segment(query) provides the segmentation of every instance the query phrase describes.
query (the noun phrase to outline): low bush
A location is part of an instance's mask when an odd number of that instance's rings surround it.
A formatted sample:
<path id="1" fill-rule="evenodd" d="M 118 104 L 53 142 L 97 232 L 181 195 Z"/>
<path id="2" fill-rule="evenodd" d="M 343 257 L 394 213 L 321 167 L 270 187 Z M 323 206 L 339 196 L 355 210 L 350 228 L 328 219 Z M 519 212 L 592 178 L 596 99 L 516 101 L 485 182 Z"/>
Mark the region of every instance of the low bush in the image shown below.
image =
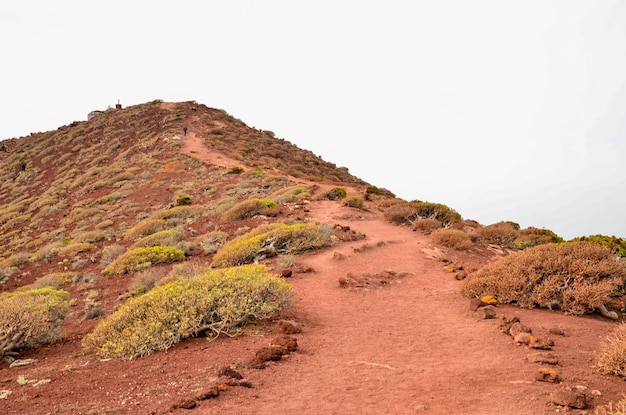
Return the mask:
<path id="1" fill-rule="evenodd" d="M 342 199 L 346 197 L 347 193 L 345 189 L 343 188 L 338 187 L 327 191 L 322 194 L 320 198 L 323 199 L 333 200 Z"/>
<path id="2" fill-rule="evenodd" d="M 240 220 L 250 218 L 257 215 L 276 216 L 278 209 L 277 203 L 268 199 L 249 199 L 238 203 L 224 212 L 221 216 L 221 220 L 227 222 Z"/>
<path id="3" fill-rule="evenodd" d="M 116 244 L 112 244 L 104 247 L 102 251 L 101 261 L 101 265 L 106 266 L 108 265 L 116 259 L 127 250 L 121 245 Z"/>
<path id="4" fill-rule="evenodd" d="M 176 206 L 184 206 L 191 205 L 192 203 L 192 199 L 190 196 L 186 195 L 181 195 L 177 197 L 176 202 Z"/>
<path id="5" fill-rule="evenodd" d="M 66 256 L 70 257 L 82 252 L 88 252 L 94 249 L 96 247 L 90 243 L 71 243 L 66 246 L 59 249 L 58 255 L 62 256 Z"/>
<path id="6" fill-rule="evenodd" d="M 351 196 L 344 201 L 343 205 L 346 206 L 355 208 L 359 209 L 363 209 L 364 207 L 364 201 L 363 197 L 359 196 Z"/>
<path id="7" fill-rule="evenodd" d="M 530 227 L 519 231 L 517 237 L 513 243 L 514 248 L 520 250 L 539 245 L 549 243 L 558 243 L 563 242 L 563 239 L 549 229 L 541 229 L 533 227 Z"/>
<path id="8" fill-rule="evenodd" d="M 217 251 L 213 258 L 212 267 L 223 267 L 241 265 L 268 257 L 272 257 L 280 254 L 295 253 L 327 246 L 331 243 L 332 228 L 321 224 L 298 224 L 288 225 L 281 223 L 275 223 L 260 226 L 232 240 Z"/>
<path id="9" fill-rule="evenodd" d="M 183 219 L 192 218 L 200 216 L 204 213 L 205 209 L 203 206 L 197 205 L 180 205 L 168 209 L 159 211 L 151 215 L 148 219 L 155 220 L 164 220 L 168 221 L 172 219 Z"/>
<path id="10" fill-rule="evenodd" d="M 152 266 L 161 263 L 170 263 L 184 260 L 185 256 L 184 252 L 176 248 L 168 246 L 154 246 L 152 247 L 134 248 L 120 256 L 104 268 L 103 273 L 104 275 L 132 273 Z"/>
<path id="11" fill-rule="evenodd" d="M 626 240 L 619 237 L 602 235 L 598 234 L 584 237 L 575 238 L 574 241 L 587 241 L 597 243 L 601 245 L 607 246 L 611 248 L 615 254 L 621 257 L 626 257 Z"/>
<path id="12" fill-rule="evenodd" d="M 144 295 L 129 300 L 111 315 L 100 322 L 93 331 L 84 338 L 82 344 L 88 350 L 104 357 L 136 358 L 149 355 L 157 351 L 166 350 L 183 339 L 205 333 L 209 336 L 217 336 L 222 333 L 233 334 L 240 327 L 252 319 L 266 319 L 288 304 L 290 296 L 290 286 L 285 282 L 271 275 L 264 265 L 249 265 L 247 266 L 210 271 L 187 280 L 179 280 L 156 288 Z"/>
<path id="13" fill-rule="evenodd" d="M 479 298 L 485 295 L 492 295 L 501 303 L 511 303 L 527 308 L 540 307 L 563 310 L 576 314 L 590 313 L 606 304 L 612 296 L 623 294 L 626 281 L 626 262 L 617 260 L 608 247 L 588 242 L 569 242 L 560 244 L 545 244 L 519 251 L 489 263 L 477 271 L 471 274 L 463 281 L 462 293 L 469 298 Z"/>
<path id="14" fill-rule="evenodd" d="M 61 325 L 67 314 L 69 293 L 48 287 L 46 288 L 0 294 L 0 357 L 15 354 L 16 350 L 54 342 L 62 336 Z"/>
<path id="15" fill-rule="evenodd" d="M 412 224 L 418 220 L 430 218 L 436 219 L 445 227 L 453 226 L 462 222 L 462 218 L 460 214 L 446 205 L 428 202 L 418 201 L 404 202 L 391 204 L 384 212 L 384 218 L 390 222 L 401 225 L 408 225 Z"/>
<path id="16" fill-rule="evenodd" d="M 58 272 L 56 273 L 47 274 L 35 280 L 33 283 L 19 288 L 18 291 L 24 291 L 36 289 L 40 289 L 48 287 L 56 289 L 60 288 L 63 285 L 71 282 L 81 274 L 74 272 Z"/>
<path id="17" fill-rule="evenodd" d="M 153 219 L 149 218 L 140 222 L 131 228 L 126 231 L 124 235 L 124 239 L 130 241 L 136 241 L 147 236 L 166 229 L 168 228 L 167 222 L 163 219 Z"/>
<path id="18" fill-rule="evenodd" d="M 609 375 L 614 375 L 626 378 L 626 323 L 622 323 L 613 331 L 606 336 L 600 351 L 596 357 L 594 363 L 595 369 L 602 374 Z"/>
<path id="19" fill-rule="evenodd" d="M 438 229 L 442 229 L 442 224 L 437 219 L 433 218 L 426 218 L 424 219 L 420 219 L 414 222 L 413 230 L 420 230 L 422 233 L 427 235 Z"/>
<path id="20" fill-rule="evenodd" d="M 515 247 L 515 242 L 519 234 L 519 226 L 511 222 L 501 222 L 478 228 L 476 231 L 479 237 L 479 241 L 483 243 L 492 244 L 512 249 Z"/>
<path id="21" fill-rule="evenodd" d="M 453 249 L 460 250 L 464 250 L 468 249 L 473 246 L 473 242 L 471 240 L 469 235 L 463 231 L 454 229 L 437 229 L 432 232 L 431 237 L 434 242 Z"/>
<path id="22" fill-rule="evenodd" d="M 202 239 L 201 244 L 204 254 L 213 254 L 222 246 L 229 236 L 227 232 L 221 231 L 214 231 L 209 233 Z"/>
<path id="23" fill-rule="evenodd" d="M 305 198 L 310 196 L 309 190 L 310 186 L 306 184 L 298 184 L 282 189 L 276 191 L 269 195 L 268 199 L 274 200 L 277 204 L 296 201 L 294 200 Z"/>
<path id="24" fill-rule="evenodd" d="M 180 232 L 176 230 L 170 229 L 160 231 L 140 239 L 131 245 L 129 249 L 132 249 L 142 247 L 165 246 L 175 246 L 180 241 L 184 239 L 184 235 Z"/>

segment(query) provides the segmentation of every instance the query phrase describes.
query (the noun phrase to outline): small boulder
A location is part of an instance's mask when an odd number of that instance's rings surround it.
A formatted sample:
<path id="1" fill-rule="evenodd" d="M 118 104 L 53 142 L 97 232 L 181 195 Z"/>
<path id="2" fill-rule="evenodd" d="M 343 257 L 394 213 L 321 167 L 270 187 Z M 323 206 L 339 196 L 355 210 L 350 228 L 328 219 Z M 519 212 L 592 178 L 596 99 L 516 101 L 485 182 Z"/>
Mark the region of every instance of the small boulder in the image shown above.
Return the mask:
<path id="1" fill-rule="evenodd" d="M 293 273 L 294 272 L 290 269 L 286 269 L 281 271 L 280 278 L 288 278 L 292 277 Z"/>
<path id="2" fill-rule="evenodd" d="M 197 404 L 196 400 L 192 399 L 184 399 L 173 405 L 172 406 L 172 410 L 179 409 L 194 409 L 197 405 Z"/>
<path id="3" fill-rule="evenodd" d="M 548 353 L 543 353 L 535 352 L 527 355 L 527 361 L 530 363 L 536 363 L 554 365 L 558 365 L 558 357 L 552 354 Z"/>
<path id="4" fill-rule="evenodd" d="M 540 368 L 535 378 L 536 381 L 539 381 L 551 383 L 560 383 L 561 380 L 559 375 L 557 371 L 553 369 L 547 368 Z"/>
<path id="5" fill-rule="evenodd" d="M 530 333 L 526 332 L 522 332 L 517 334 L 514 338 L 514 342 L 518 345 L 523 345 L 521 344 L 527 345 L 532 342 L 533 337 Z"/>
<path id="6" fill-rule="evenodd" d="M 554 327 L 549 329 L 549 333 L 556 335 L 563 336 L 565 335 L 564 331 L 561 329 L 557 327 Z"/>
<path id="7" fill-rule="evenodd" d="M 484 319 L 494 319 L 496 316 L 496 312 L 494 307 L 490 305 L 486 305 L 488 306 L 480 307 L 476 310 L 479 317 L 479 318 Z"/>
<path id="8" fill-rule="evenodd" d="M 266 361 L 277 361 L 281 360 L 283 355 L 288 354 L 288 351 L 282 347 L 273 346 L 269 347 L 264 347 L 256 351 L 255 356 L 255 360 Z"/>
<path id="9" fill-rule="evenodd" d="M 512 324 L 509 330 L 509 334 L 514 338 L 520 333 L 532 333 L 531 329 L 520 322 L 519 321 Z"/>
<path id="10" fill-rule="evenodd" d="M 500 323 L 499 328 L 502 332 L 508 335 L 510 335 L 510 329 L 513 324 L 518 322 L 520 321 L 518 317 L 514 316 L 509 318 L 508 316 L 504 315 L 500 318 Z"/>
<path id="11" fill-rule="evenodd" d="M 234 370 L 229 367 L 225 367 L 219 371 L 218 375 L 221 377 L 226 377 L 239 380 L 243 379 L 243 376 L 238 372 Z"/>
<path id="12" fill-rule="evenodd" d="M 529 342 L 529 347 L 540 350 L 551 350 L 551 349 L 554 344 L 555 343 L 551 340 L 544 340 L 537 337 L 532 337 L 530 344 Z"/>
<path id="13" fill-rule="evenodd" d="M 301 325 L 292 320 L 279 320 L 277 323 L 278 330 L 280 333 L 287 334 L 294 334 L 301 333 L 302 331 Z"/>
<path id="14" fill-rule="evenodd" d="M 550 402 L 554 404 L 566 407 L 579 409 L 583 409 L 587 406 L 585 394 L 579 391 L 575 391 L 568 388 L 564 388 L 552 392 L 550 395 Z"/>
<path id="15" fill-rule="evenodd" d="M 213 386 L 201 392 L 198 397 L 198 400 L 204 400 L 216 398 L 219 396 L 220 392 L 218 386 Z"/>
<path id="16" fill-rule="evenodd" d="M 270 342 L 270 346 L 276 346 L 285 348 L 289 352 L 295 352 L 298 348 L 297 339 L 293 337 L 286 335 L 281 335 L 276 337 Z"/>

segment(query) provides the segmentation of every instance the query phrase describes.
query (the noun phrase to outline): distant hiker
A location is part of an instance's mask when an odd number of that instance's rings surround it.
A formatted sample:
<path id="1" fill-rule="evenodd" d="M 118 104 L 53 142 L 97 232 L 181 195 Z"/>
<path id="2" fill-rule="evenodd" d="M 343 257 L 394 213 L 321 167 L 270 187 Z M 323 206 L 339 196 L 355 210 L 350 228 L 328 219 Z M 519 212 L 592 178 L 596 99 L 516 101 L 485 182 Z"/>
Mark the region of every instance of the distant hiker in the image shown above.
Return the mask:
<path id="1" fill-rule="evenodd" d="M 187 128 L 186 125 L 183 129 L 184 135 L 185 137 L 187 133 Z"/>

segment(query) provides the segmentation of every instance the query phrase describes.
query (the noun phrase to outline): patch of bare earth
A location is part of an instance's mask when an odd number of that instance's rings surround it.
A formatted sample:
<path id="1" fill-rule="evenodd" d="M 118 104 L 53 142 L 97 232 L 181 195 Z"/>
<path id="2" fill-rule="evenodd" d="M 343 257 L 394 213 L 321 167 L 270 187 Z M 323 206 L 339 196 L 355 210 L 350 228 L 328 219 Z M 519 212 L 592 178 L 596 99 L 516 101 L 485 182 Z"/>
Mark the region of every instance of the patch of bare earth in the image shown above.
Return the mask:
<path id="1" fill-rule="evenodd" d="M 377 212 L 349 208 L 332 201 L 312 201 L 301 215 L 364 234 L 366 238 L 341 242 L 330 248 L 297 256 L 297 263 L 289 280 L 295 291 L 294 302 L 281 318 L 296 321 L 303 331 L 289 335 L 297 340 L 297 350 L 265 363 L 265 369 L 251 369 L 254 356 L 282 333 L 275 322 L 250 326 L 244 335 L 234 338 L 221 337 L 211 343 L 202 338 L 188 339 L 167 352 L 132 361 L 104 360 L 80 353 L 80 339 L 96 322 L 89 321 L 70 327 L 65 342 L 28 352 L 19 357 L 38 359 L 33 365 L 11 368 L 0 366 L 0 389 L 13 391 L 7 400 L 0 400 L 0 413 L 7 414 L 217 414 L 417 414 L 548 414 L 565 409 L 550 402 L 550 394 L 566 386 L 586 388 L 587 410 L 570 409 L 572 413 L 593 413 L 589 408 L 620 398 L 625 386 L 620 379 L 599 376 L 592 371 L 591 362 L 602 338 L 616 324 L 599 318 L 566 316 L 561 313 L 496 306 L 496 319 L 481 319 L 459 292 L 460 282 L 444 267 L 479 267 L 495 254 L 485 248 L 462 252 L 434 246 L 428 236 L 386 223 Z M 536 350 L 515 343 L 498 329 L 501 315 L 516 316 L 538 336 L 555 342 L 550 352 L 554 357 L 561 384 L 537 381 L 537 373 L 548 363 L 533 363 Z M 231 161 L 207 157 L 191 132 L 184 148 L 190 155 L 228 168 Z M 241 374 L 244 382 L 222 382 L 217 378 L 226 366 Z M 112 285 L 102 288 L 113 298 L 119 294 Z M 31 382 L 20 387 L 17 377 Z M 51 382 L 35 386 L 35 382 L 47 379 Z M 593 397 L 592 390 L 601 391 L 601 396 Z"/>

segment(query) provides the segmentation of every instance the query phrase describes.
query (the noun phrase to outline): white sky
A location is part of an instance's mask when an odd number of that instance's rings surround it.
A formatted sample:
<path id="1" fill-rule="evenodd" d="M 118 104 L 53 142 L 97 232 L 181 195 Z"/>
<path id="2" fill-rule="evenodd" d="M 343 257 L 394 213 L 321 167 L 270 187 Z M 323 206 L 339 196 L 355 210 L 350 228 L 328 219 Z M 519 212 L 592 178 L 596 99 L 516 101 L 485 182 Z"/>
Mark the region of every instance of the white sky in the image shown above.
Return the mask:
<path id="1" fill-rule="evenodd" d="M 136 1 L 0 0 L 0 138 L 17 137 L 83 120 L 91 110 L 112 107 L 119 99 L 124 106 L 155 100 L 196 102 L 223 109 L 251 126 L 266 129 L 380 187 L 386 187 L 404 199 L 443 203 L 484 225 L 503 220 L 550 229 L 566 238 L 597 233 L 626 236 L 626 0 L 542 0 L 286 1 Z"/>

